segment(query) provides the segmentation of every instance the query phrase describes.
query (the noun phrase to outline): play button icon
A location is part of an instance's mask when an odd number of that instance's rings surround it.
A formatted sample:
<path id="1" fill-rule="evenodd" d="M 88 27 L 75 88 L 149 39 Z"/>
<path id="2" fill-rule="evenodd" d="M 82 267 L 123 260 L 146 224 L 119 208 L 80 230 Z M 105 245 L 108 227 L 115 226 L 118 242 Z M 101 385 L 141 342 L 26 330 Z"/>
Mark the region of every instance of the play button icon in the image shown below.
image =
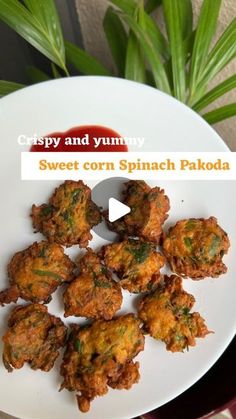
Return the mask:
<path id="1" fill-rule="evenodd" d="M 130 207 L 129 207 L 118 200 L 114 198 L 110 198 L 109 201 L 108 213 L 108 217 L 110 222 L 113 222 L 124 216 L 129 213 L 130 213 L 131 210 Z"/>
<path id="2" fill-rule="evenodd" d="M 128 206 L 122 203 L 123 199 L 123 192 L 125 183 L 129 181 L 129 178 L 119 177 L 113 177 L 105 179 L 99 182 L 92 188 L 92 192 L 91 196 L 93 201 L 97 206 L 101 208 L 101 211 L 105 211 L 110 222 L 114 222 L 127 214 L 132 210 Z M 117 234 L 109 229 L 103 217 L 103 221 L 94 227 L 93 230 L 99 237 L 107 241 L 114 242 L 118 238 Z"/>

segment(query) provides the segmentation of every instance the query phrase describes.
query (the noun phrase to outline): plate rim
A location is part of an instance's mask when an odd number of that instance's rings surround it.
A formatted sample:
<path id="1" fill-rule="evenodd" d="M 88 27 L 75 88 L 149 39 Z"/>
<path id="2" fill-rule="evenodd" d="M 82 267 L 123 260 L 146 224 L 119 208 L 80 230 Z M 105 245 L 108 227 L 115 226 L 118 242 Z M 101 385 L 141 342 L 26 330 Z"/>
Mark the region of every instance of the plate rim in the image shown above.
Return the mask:
<path id="1" fill-rule="evenodd" d="M 79 79 L 93 79 L 98 81 L 105 80 L 109 80 L 109 82 L 128 84 L 133 84 L 139 86 L 140 90 L 145 89 L 150 89 L 156 92 L 161 96 L 169 97 L 167 99 L 175 102 L 181 107 L 185 108 L 185 111 L 194 114 L 196 118 L 200 119 L 202 124 L 206 126 L 209 132 L 211 131 L 211 135 L 215 137 L 216 143 L 222 147 L 227 152 L 231 152 L 230 148 L 227 145 L 221 137 L 202 117 L 202 116 L 174 97 L 168 94 L 163 92 L 156 88 L 129 80 L 123 79 L 117 77 L 101 76 L 73 76 L 73 77 L 51 80 L 39 83 L 29 86 L 27 86 L 4 97 L 2 99 L 1 103 L 13 100 L 18 96 L 20 101 L 23 94 L 24 96 L 25 90 L 35 92 L 40 89 L 42 85 L 51 84 L 63 84 L 69 81 Z M 189 388 L 196 383 L 208 372 L 221 356 L 227 348 L 233 339 L 235 335 L 235 331 L 232 331 L 232 335 L 228 339 L 224 347 L 220 349 L 212 360 L 208 365 L 207 370 L 202 371 L 196 374 L 194 381 L 189 380 L 188 384 L 183 385 L 180 390 L 180 385 L 177 392 L 173 392 L 173 393 L 170 397 L 166 397 L 161 404 L 157 407 L 155 403 L 151 406 L 149 411 L 156 409 L 173 400 Z M 147 410 L 143 410 L 139 409 L 141 410 L 136 410 L 136 416 L 144 414 Z M 126 416 L 127 419 L 131 416 Z M 14 414 L 6 412 L 11 415 Z"/>

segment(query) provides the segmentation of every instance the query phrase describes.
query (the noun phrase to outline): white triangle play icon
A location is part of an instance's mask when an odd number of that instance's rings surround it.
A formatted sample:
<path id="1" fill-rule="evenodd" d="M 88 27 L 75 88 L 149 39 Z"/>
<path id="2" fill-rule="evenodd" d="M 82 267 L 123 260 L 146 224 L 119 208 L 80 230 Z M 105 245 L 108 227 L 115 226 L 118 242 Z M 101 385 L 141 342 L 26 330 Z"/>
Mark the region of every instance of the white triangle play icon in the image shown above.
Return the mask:
<path id="1" fill-rule="evenodd" d="M 117 220 L 130 212 L 131 210 L 128 206 L 122 203 L 114 198 L 110 198 L 109 201 L 109 206 L 108 217 L 110 222 L 113 222 Z"/>

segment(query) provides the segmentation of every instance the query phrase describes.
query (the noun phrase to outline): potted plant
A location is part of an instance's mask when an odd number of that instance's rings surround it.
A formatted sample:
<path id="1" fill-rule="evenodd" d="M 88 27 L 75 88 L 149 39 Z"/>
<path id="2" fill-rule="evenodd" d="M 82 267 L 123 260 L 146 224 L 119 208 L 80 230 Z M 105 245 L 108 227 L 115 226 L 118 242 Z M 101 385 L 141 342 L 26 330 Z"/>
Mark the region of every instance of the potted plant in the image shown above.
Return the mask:
<path id="1" fill-rule="evenodd" d="M 31 68 L 29 72 L 32 82 L 39 82 L 53 78 L 69 76 L 71 65 L 77 70 L 78 74 L 111 76 L 115 75 L 153 86 L 175 97 L 200 113 L 211 125 L 236 115 L 236 103 L 231 103 L 208 112 L 203 111 L 206 107 L 214 102 L 223 95 L 236 87 L 236 75 L 234 74 L 212 89 L 208 87 L 219 72 L 232 60 L 236 57 L 236 18 L 234 18 L 216 43 L 212 46 L 213 39 L 216 31 L 219 13 L 221 5 L 221 0 L 204 0 L 201 9 L 197 25 L 193 26 L 193 13 L 191 0 L 123 0 L 110 0 L 111 6 L 108 7 L 104 19 L 103 26 L 117 69 L 114 75 L 93 57 L 76 45 L 66 41 L 63 36 L 57 11 L 53 0 L 0 0 L 0 19 L 8 25 L 49 59 L 51 63 L 51 74 L 47 74 L 37 68 Z M 151 13 L 158 7 L 162 7 L 163 11 L 167 36 L 163 34 Z M 0 81 L 0 95 L 2 96 L 25 86 L 8 81 Z"/>

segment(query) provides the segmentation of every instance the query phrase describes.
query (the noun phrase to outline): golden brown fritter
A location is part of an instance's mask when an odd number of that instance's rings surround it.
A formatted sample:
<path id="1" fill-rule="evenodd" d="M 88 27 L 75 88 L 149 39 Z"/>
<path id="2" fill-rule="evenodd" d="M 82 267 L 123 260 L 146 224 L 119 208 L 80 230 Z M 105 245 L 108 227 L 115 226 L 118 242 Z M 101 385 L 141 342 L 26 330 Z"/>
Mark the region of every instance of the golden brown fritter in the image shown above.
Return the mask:
<path id="1" fill-rule="evenodd" d="M 3 337 L 4 346 L 3 353 L 3 362 L 5 367 L 9 372 L 13 372 L 13 368 L 18 369 L 22 368 L 26 362 L 29 363 L 31 368 L 35 370 L 40 369 L 47 372 L 53 367 L 55 361 L 59 354 L 59 348 L 65 345 L 67 329 L 60 319 L 48 313 L 46 306 L 38 304 L 31 304 L 26 306 L 19 306 L 13 310 L 9 319 L 8 324 L 9 328 Z"/>
<path id="2" fill-rule="evenodd" d="M 0 293 L 0 306 L 12 302 L 16 302 L 19 297 L 20 297 L 27 301 L 48 303 L 51 299 L 51 294 L 56 290 L 58 286 L 65 282 L 70 282 L 73 278 L 74 263 L 70 260 L 68 256 L 64 254 L 64 249 L 59 245 L 55 243 L 50 243 L 46 241 L 42 241 L 38 243 L 34 242 L 31 246 L 24 250 L 16 253 L 11 260 L 8 266 L 8 273 L 10 280 L 10 288 L 1 292 Z"/>
<path id="3" fill-rule="evenodd" d="M 169 200 L 162 189 L 157 187 L 151 188 L 143 181 L 132 180 L 125 183 L 124 199 L 123 203 L 131 208 L 131 212 L 120 219 L 112 223 L 107 221 L 109 228 L 117 233 L 124 238 L 133 237 L 137 237 L 146 241 L 155 243 L 159 243 L 160 237 L 162 233 L 162 226 L 164 222 L 168 217 L 167 213 L 170 209 Z"/>
<path id="4" fill-rule="evenodd" d="M 72 315 L 96 319 L 103 318 L 107 320 L 111 319 L 120 308 L 122 303 L 122 292 L 119 284 L 112 280 L 111 276 L 104 265 L 102 265 L 98 255 L 88 248 L 87 254 L 80 260 L 80 274 L 67 288 L 63 297 L 65 308 L 65 317 L 72 316 Z"/>
<path id="5" fill-rule="evenodd" d="M 68 342 L 61 369 L 61 374 L 64 378 L 61 389 L 65 388 L 70 391 L 76 391 L 79 407 L 82 412 L 87 412 L 90 407 L 90 402 L 97 396 L 101 396 L 107 393 L 109 387 L 121 389 L 123 388 L 128 389 L 139 380 L 138 363 L 133 363 L 133 359 L 138 353 L 144 349 L 144 337 L 140 329 L 140 321 L 132 314 L 128 314 L 109 321 L 98 320 L 90 325 L 84 327 L 74 326 L 73 331 Z"/>
<path id="6" fill-rule="evenodd" d="M 91 199 L 91 189 L 81 181 L 66 181 L 57 188 L 49 200 L 49 203 L 38 206 L 32 205 L 32 212 L 33 226 L 36 231 L 40 231 L 51 242 L 55 242 L 67 246 L 71 246 L 78 243 L 81 248 L 88 246 L 88 241 L 92 239 L 92 236 L 90 232 L 91 228 L 101 222 L 101 215 L 99 209 Z"/>
<path id="7" fill-rule="evenodd" d="M 144 242 L 137 240 L 130 239 L 121 242 L 108 245 L 102 248 L 101 253 L 107 267 L 115 272 L 120 280 L 120 285 L 131 292 L 136 293 L 150 291 L 160 280 L 160 270 L 163 266 L 165 262 L 165 258 L 160 253 L 156 252 L 155 245 L 151 243 Z"/>
<path id="8" fill-rule="evenodd" d="M 174 352 L 181 351 L 196 344 L 195 337 L 204 338 L 209 332 L 203 318 L 197 312 L 191 313 L 190 311 L 195 302 L 194 297 L 183 290 L 182 285 L 182 280 L 179 276 L 172 275 L 170 278 L 165 276 L 163 284 L 160 284 L 152 294 L 147 295 L 141 300 L 138 313 L 139 317 L 144 323 L 144 330 L 150 334 L 153 338 L 162 340 L 166 345 L 167 350 Z"/>
<path id="9" fill-rule="evenodd" d="M 134 383 L 138 383 L 138 382 L 140 378 L 139 367 L 139 363 L 137 362 L 130 361 L 118 369 L 117 374 L 115 374 L 109 380 L 109 386 L 114 389 L 125 389 L 127 390 L 131 388 Z"/>
<path id="10" fill-rule="evenodd" d="M 230 243 L 227 235 L 217 223 L 217 219 L 213 217 L 206 219 L 201 218 L 197 219 L 193 218 L 184 220 L 177 222 L 175 226 L 170 228 L 163 242 L 163 251 L 173 271 L 178 274 L 184 277 L 189 277 L 195 279 L 202 279 L 206 277 L 217 277 L 227 271 L 227 268 L 222 261 L 224 254 L 226 254 L 230 246 Z"/>

